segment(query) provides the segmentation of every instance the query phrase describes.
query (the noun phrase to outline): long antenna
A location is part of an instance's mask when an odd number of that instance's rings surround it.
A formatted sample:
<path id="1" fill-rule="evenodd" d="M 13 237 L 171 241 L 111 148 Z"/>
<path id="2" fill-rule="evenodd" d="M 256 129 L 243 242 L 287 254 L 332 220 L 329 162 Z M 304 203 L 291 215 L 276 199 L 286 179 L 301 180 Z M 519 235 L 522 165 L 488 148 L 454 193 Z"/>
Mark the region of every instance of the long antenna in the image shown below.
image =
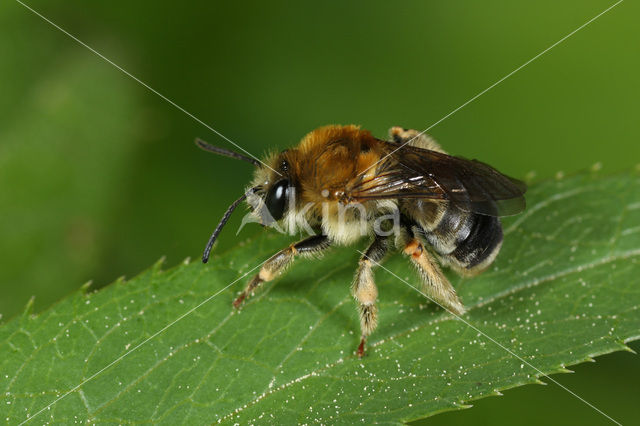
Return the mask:
<path id="1" fill-rule="evenodd" d="M 261 163 L 257 160 L 234 151 L 219 147 L 214 146 L 206 142 L 199 138 L 196 138 L 195 141 L 196 145 L 202 149 L 216 154 L 249 162 L 255 166 L 260 166 Z"/>
<path id="2" fill-rule="evenodd" d="M 247 193 L 246 193 L 232 203 L 228 208 L 222 218 L 213 232 L 207 244 L 202 257 L 202 262 L 207 264 L 211 250 L 216 240 L 222 229 L 229 219 L 231 215 L 235 209 L 241 202 L 247 198 Z"/>

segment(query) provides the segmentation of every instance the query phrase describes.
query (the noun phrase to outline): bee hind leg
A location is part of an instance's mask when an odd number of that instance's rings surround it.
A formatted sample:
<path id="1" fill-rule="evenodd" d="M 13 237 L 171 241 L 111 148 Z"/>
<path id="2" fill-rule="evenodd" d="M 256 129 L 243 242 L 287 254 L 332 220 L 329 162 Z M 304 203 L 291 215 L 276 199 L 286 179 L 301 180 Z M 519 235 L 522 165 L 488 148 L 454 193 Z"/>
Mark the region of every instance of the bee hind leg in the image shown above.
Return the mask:
<path id="1" fill-rule="evenodd" d="M 435 260 L 425 249 L 422 243 L 415 238 L 413 238 L 405 245 L 404 252 L 410 259 L 417 269 L 423 284 L 423 289 L 427 296 L 441 306 L 455 314 L 460 315 L 464 314 L 465 309 L 458 297 L 453 286 L 443 274 Z"/>
<path id="2" fill-rule="evenodd" d="M 352 293 L 358 304 L 358 309 L 362 331 L 361 340 L 357 350 L 357 357 L 364 357 L 366 338 L 374 331 L 377 326 L 377 314 L 378 310 L 375 303 L 378 295 L 378 291 L 373 278 L 373 267 L 383 260 L 388 248 L 388 242 L 386 237 L 376 236 L 374 240 L 370 245 L 359 261 L 359 266 L 352 285 Z"/>
<path id="3" fill-rule="evenodd" d="M 297 255 L 308 257 L 315 255 L 330 247 L 331 243 L 328 237 L 324 235 L 314 235 L 297 243 L 293 244 L 277 253 L 267 260 L 262 266 L 258 274 L 253 277 L 242 292 L 233 303 L 234 308 L 239 308 L 243 301 L 253 293 L 261 284 L 272 280 L 282 273 L 293 261 Z"/>
<path id="4" fill-rule="evenodd" d="M 444 151 L 436 141 L 430 136 L 423 132 L 412 129 L 405 129 L 396 125 L 389 130 L 389 136 L 392 141 L 402 145 L 407 144 L 421 148 L 440 152 L 444 153 Z"/>

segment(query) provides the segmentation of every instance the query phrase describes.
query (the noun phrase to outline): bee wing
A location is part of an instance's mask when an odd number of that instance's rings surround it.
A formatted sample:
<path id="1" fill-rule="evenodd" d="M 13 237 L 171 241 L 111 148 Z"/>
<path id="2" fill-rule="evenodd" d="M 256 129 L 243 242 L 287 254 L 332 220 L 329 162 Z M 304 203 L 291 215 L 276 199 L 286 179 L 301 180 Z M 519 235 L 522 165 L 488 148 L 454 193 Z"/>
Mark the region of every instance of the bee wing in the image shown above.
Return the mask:
<path id="1" fill-rule="evenodd" d="M 477 160 L 469 160 L 405 144 L 400 150 L 397 144 L 381 141 L 384 147 L 386 158 L 375 168 L 375 172 L 360 175 L 348 184 L 345 194 L 350 200 L 359 201 L 398 198 L 419 198 L 450 201 L 466 211 L 492 216 L 506 216 L 516 214 L 524 210 L 526 186 L 523 182 L 509 177 L 499 172 L 490 166 Z"/>

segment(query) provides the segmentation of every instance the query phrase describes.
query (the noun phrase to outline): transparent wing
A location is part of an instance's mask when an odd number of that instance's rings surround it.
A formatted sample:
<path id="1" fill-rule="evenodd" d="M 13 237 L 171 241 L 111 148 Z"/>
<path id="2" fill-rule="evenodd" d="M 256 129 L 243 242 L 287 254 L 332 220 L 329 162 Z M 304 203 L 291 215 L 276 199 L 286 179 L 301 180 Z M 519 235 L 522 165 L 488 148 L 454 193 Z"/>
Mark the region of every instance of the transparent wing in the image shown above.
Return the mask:
<path id="1" fill-rule="evenodd" d="M 365 173 L 350 182 L 347 187 L 345 193 L 350 200 L 359 201 L 398 198 L 420 198 L 450 201 L 466 211 L 493 216 L 506 216 L 516 214 L 524 210 L 526 186 L 523 182 L 509 177 L 499 172 L 490 166 L 477 160 L 470 160 L 408 145 L 398 149 L 399 145 L 391 142 L 380 141 L 386 154 L 391 154 L 375 167 L 375 173 Z"/>

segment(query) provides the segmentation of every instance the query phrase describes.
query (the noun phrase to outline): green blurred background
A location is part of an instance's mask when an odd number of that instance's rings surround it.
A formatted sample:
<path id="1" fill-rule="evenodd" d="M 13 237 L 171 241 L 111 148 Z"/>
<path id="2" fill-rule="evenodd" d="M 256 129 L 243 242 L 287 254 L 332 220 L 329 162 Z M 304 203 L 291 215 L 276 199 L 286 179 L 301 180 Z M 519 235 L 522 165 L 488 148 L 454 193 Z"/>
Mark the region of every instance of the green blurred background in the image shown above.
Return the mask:
<path id="1" fill-rule="evenodd" d="M 604 0 L 515 2 L 511 1 L 308 2 L 127 2 L 31 1 L 27 4 L 247 150 L 260 156 L 270 147 L 284 148 L 318 125 L 357 123 L 383 137 L 393 124 L 423 130 L 614 3 Z M 251 166 L 201 152 L 192 144 L 195 135 L 229 148 L 227 142 L 13 0 L 0 2 L 0 310 L 3 322 L 20 312 L 32 295 L 38 312 L 91 279 L 99 287 L 123 275 L 131 277 L 164 255 L 171 266 L 189 256 L 197 258 L 222 212 L 242 191 L 250 176 Z M 640 8 L 636 2 L 626 1 L 432 129 L 431 133 L 452 153 L 481 159 L 520 179 L 532 171 L 539 178 L 578 171 L 600 161 L 606 174 L 628 169 L 640 163 L 637 128 L 640 99 Z M 506 397 L 480 400 L 475 409 L 429 418 L 431 424 L 606 424 L 605 419 L 556 386 L 529 386 L 506 392 Z M 575 368 L 579 373 L 555 378 L 623 423 L 637 421 L 640 368 L 636 355 L 620 352 Z M 219 249 L 232 246 L 242 214 L 237 216 L 220 239 Z M 255 225 L 243 229 L 241 236 L 263 231 Z"/>

